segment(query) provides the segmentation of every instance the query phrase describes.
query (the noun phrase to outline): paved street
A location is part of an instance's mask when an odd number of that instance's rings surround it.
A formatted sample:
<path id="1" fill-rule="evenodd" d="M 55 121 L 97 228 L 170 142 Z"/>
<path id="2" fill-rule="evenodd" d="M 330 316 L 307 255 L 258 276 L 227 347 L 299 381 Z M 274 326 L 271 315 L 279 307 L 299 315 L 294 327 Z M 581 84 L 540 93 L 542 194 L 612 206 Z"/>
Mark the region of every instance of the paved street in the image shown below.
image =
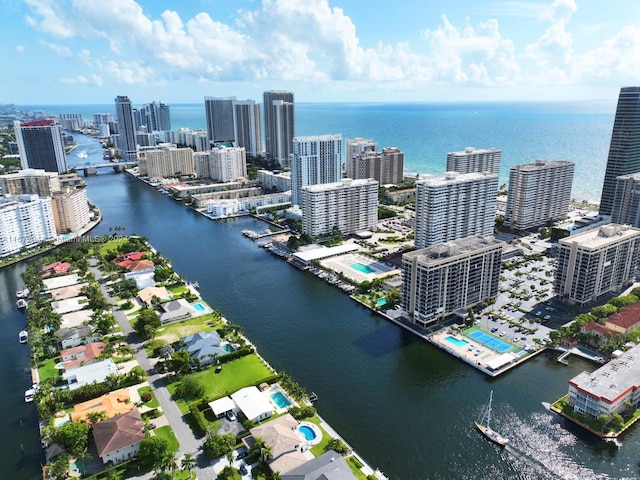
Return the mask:
<path id="1" fill-rule="evenodd" d="M 196 438 L 189 426 L 185 421 L 175 402 L 171 401 L 171 396 L 164 384 L 162 376 L 154 372 L 148 375 L 148 381 L 159 403 L 161 408 L 179 443 L 178 457 L 181 459 L 187 453 L 193 454 L 197 460 L 197 466 L 194 470 L 199 480 L 213 480 L 217 478 L 214 468 L 201 450 L 204 438 L 200 439 Z M 151 372 L 152 366 L 146 351 L 142 347 L 142 343 L 131 326 L 124 312 L 119 309 L 116 302 L 108 293 L 108 285 L 101 282 L 101 289 L 104 296 L 114 305 L 113 312 L 125 338 L 129 344 L 136 352 L 136 358 L 141 368 L 147 372 Z M 91 260 L 90 265 L 92 273 L 99 282 L 103 276 L 97 267 L 97 262 Z M 153 475 L 149 473 L 136 478 L 149 479 Z"/>

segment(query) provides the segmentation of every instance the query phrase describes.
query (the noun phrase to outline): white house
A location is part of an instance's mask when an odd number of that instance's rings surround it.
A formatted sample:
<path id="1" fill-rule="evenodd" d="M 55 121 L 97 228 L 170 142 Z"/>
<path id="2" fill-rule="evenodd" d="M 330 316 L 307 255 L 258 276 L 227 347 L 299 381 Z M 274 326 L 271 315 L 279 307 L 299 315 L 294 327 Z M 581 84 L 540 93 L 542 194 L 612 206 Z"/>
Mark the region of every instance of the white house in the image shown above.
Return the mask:
<path id="1" fill-rule="evenodd" d="M 70 390 L 74 390 L 86 385 L 96 382 L 97 383 L 103 382 L 111 374 L 118 375 L 118 369 L 112 358 L 107 359 L 84 366 L 78 367 L 67 371 L 63 374 L 63 378 L 68 384 Z"/>
<path id="2" fill-rule="evenodd" d="M 98 453 L 104 464 L 111 462 L 117 464 L 130 459 L 138 453 L 140 446 L 140 442 L 145 438 L 144 423 L 137 408 L 129 412 L 96 423 L 93 427 L 93 434 Z"/>
<path id="3" fill-rule="evenodd" d="M 231 395 L 232 400 L 236 403 L 238 407 L 249 420 L 256 423 L 269 417 L 273 414 L 274 410 L 270 403 L 260 391 L 254 386 L 249 386 L 241 389 Z"/>

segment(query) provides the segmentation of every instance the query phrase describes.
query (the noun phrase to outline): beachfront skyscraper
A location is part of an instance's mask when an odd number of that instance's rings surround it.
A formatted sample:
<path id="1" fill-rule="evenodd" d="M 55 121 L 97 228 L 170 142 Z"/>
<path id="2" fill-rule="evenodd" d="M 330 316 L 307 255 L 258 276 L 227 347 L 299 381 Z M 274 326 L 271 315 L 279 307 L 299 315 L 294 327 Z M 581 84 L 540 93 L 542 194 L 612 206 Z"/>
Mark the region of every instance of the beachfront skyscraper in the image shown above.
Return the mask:
<path id="1" fill-rule="evenodd" d="M 616 180 L 616 186 L 613 205 L 612 204 L 611 223 L 631 225 L 635 227 L 640 227 L 640 172 L 632 174 L 619 176 Z"/>
<path id="2" fill-rule="evenodd" d="M 209 153 L 210 157 L 208 169 L 210 178 L 219 182 L 231 182 L 247 177 L 246 156 L 244 147 L 229 147 L 222 145 L 214 147 Z"/>
<path id="3" fill-rule="evenodd" d="M 494 231 L 496 210 L 496 202 L 498 186 L 498 175 L 486 172 L 462 174 L 455 172 L 446 172 L 445 177 L 416 181 L 415 246 L 420 249 L 474 235 L 492 235 Z"/>
<path id="4" fill-rule="evenodd" d="M 263 153 L 262 140 L 260 105 L 253 100 L 246 100 L 242 101 L 238 100 L 235 104 L 236 128 L 236 139 L 238 147 L 244 147 L 247 155 L 252 156 L 257 156 Z"/>
<path id="5" fill-rule="evenodd" d="M 36 121 L 22 123 L 18 121 L 14 121 L 14 127 L 21 163 L 22 169 L 42 169 L 48 172 L 65 173 L 68 169 L 66 155 L 60 126 L 55 124 L 54 120 L 38 120 Z"/>
<path id="6" fill-rule="evenodd" d="M 333 134 L 329 135 L 294 137 L 292 141 L 293 151 L 290 158 L 290 164 L 292 184 L 292 204 L 299 205 L 302 200 L 302 188 L 310 185 L 323 184 L 336 182 L 341 179 L 342 151 L 342 138 L 340 134 Z"/>
<path id="7" fill-rule="evenodd" d="M 226 97 L 222 98 L 210 97 L 205 97 L 205 104 L 206 122 L 209 141 L 212 146 L 215 143 L 224 143 L 233 144 L 236 140 L 236 128 L 235 105 L 236 101 L 235 97 Z"/>
<path id="8" fill-rule="evenodd" d="M 155 101 L 149 104 L 145 104 L 143 108 L 146 118 L 144 124 L 146 124 L 148 132 L 171 131 L 170 106 L 160 101 Z"/>
<path id="9" fill-rule="evenodd" d="M 467 308 L 489 301 L 498 295 L 503 243 L 492 236 L 475 235 L 461 239 L 402 254 L 403 284 L 402 307 L 414 323 L 424 327 L 431 325 L 461 310 L 466 313 Z"/>
<path id="10" fill-rule="evenodd" d="M 399 184 L 403 183 L 404 153 L 397 148 L 393 147 L 387 147 L 380 151 L 364 151 L 353 156 L 347 159 L 346 168 L 348 178 L 361 179 L 372 178 L 378 181 L 380 185 Z"/>
<path id="11" fill-rule="evenodd" d="M 229 146 L 243 147 L 248 155 L 257 156 L 263 152 L 262 143 L 260 112 L 260 106 L 253 100 L 238 101 L 235 97 L 218 98 L 214 97 L 205 97 L 205 105 L 207 129 L 209 141 L 212 146 L 217 143 L 225 144 Z"/>
<path id="12" fill-rule="evenodd" d="M 505 217 L 505 224 L 516 230 L 524 230 L 543 226 L 549 222 L 561 219 L 567 215 L 571 198 L 571 193 L 575 164 L 567 161 L 536 160 L 536 163 L 511 166 Z"/>
<path id="13" fill-rule="evenodd" d="M 275 90 L 263 92 L 263 103 L 265 122 L 265 129 L 266 151 L 268 157 L 275 160 L 282 166 L 288 166 L 289 157 L 292 152 L 292 141 L 295 134 L 294 101 L 294 94 L 292 92 Z"/>
<path id="14" fill-rule="evenodd" d="M 640 87 L 624 87 L 620 90 L 614 122 L 610 146 L 599 209 L 600 215 L 611 215 L 616 187 L 616 177 L 623 175 L 627 175 L 640 172 Z"/>
<path id="15" fill-rule="evenodd" d="M 117 147 L 122 153 L 122 158 L 126 161 L 133 161 L 137 160 L 137 145 L 135 135 L 135 127 L 132 103 L 127 96 L 120 96 L 115 98 L 115 107 L 118 126 Z"/>
<path id="16" fill-rule="evenodd" d="M 473 147 L 466 147 L 464 151 L 454 152 L 447 153 L 447 160 L 446 171 L 455 171 L 461 173 L 484 172 L 488 171 L 492 173 L 499 174 L 501 158 L 501 151 L 494 148 L 488 149 L 476 149 Z"/>

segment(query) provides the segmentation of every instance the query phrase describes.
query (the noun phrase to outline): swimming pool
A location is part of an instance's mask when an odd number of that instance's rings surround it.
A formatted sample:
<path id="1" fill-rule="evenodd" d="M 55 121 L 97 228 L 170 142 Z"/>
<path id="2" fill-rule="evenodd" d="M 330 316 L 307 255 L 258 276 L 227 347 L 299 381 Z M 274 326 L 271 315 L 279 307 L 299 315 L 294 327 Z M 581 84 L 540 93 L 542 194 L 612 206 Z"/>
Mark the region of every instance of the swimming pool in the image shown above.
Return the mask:
<path id="1" fill-rule="evenodd" d="M 362 273 L 368 274 L 377 272 L 376 271 L 376 270 L 368 266 L 358 262 L 350 265 L 350 267 Z"/>
<path id="2" fill-rule="evenodd" d="M 480 330 L 477 330 L 467 335 L 467 336 L 487 347 L 501 353 L 505 352 L 513 347 L 511 344 Z"/>
<path id="3" fill-rule="evenodd" d="M 285 408 L 291 405 L 291 401 L 281 392 L 279 391 L 275 393 L 270 395 L 271 398 L 278 408 Z"/>
<path id="4" fill-rule="evenodd" d="M 446 339 L 445 340 L 450 343 L 457 347 L 462 347 L 466 346 L 469 342 L 468 341 L 459 339 L 452 336 L 448 336 L 444 338 Z"/>
<path id="5" fill-rule="evenodd" d="M 232 345 L 228 344 L 224 344 L 223 347 L 226 352 L 231 353 L 235 351 L 234 347 Z"/>
<path id="6" fill-rule="evenodd" d="M 191 306 L 198 312 L 205 312 L 206 310 L 205 306 L 201 303 L 196 303 Z"/>
<path id="7" fill-rule="evenodd" d="M 386 298 L 381 298 L 376 301 L 376 306 L 379 307 L 383 306 L 387 303 Z"/>
<path id="8" fill-rule="evenodd" d="M 300 425 L 302 426 L 299 426 L 298 430 L 302 433 L 306 440 L 311 441 L 315 439 L 316 435 L 314 431 L 310 427 L 305 425 Z"/>

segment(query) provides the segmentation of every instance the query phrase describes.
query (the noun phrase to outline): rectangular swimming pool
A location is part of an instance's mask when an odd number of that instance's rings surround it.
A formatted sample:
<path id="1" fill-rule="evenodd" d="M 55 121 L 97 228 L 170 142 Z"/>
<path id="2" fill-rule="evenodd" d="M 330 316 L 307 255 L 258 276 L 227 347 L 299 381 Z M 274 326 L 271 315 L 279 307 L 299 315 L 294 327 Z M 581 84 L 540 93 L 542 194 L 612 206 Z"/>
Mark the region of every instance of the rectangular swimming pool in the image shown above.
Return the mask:
<path id="1" fill-rule="evenodd" d="M 272 401 L 276 404 L 278 408 L 285 408 L 291 405 L 291 401 L 281 392 L 279 391 L 275 393 L 270 395 Z"/>
<path id="2" fill-rule="evenodd" d="M 444 338 L 446 339 L 445 340 L 450 343 L 457 347 L 462 347 L 466 346 L 469 342 L 465 340 L 461 340 L 452 336 L 448 336 Z"/>
<path id="3" fill-rule="evenodd" d="M 198 312 L 204 312 L 205 310 L 205 306 L 201 303 L 196 303 L 191 306 Z"/>
<path id="4" fill-rule="evenodd" d="M 361 263 L 354 263 L 350 265 L 350 267 L 362 273 L 368 274 L 377 272 L 376 271 L 376 270 L 368 266 Z"/>
<path id="5" fill-rule="evenodd" d="M 469 337 L 481 344 L 498 352 L 502 353 L 512 348 L 513 345 L 481 330 L 477 330 L 467 335 Z"/>

